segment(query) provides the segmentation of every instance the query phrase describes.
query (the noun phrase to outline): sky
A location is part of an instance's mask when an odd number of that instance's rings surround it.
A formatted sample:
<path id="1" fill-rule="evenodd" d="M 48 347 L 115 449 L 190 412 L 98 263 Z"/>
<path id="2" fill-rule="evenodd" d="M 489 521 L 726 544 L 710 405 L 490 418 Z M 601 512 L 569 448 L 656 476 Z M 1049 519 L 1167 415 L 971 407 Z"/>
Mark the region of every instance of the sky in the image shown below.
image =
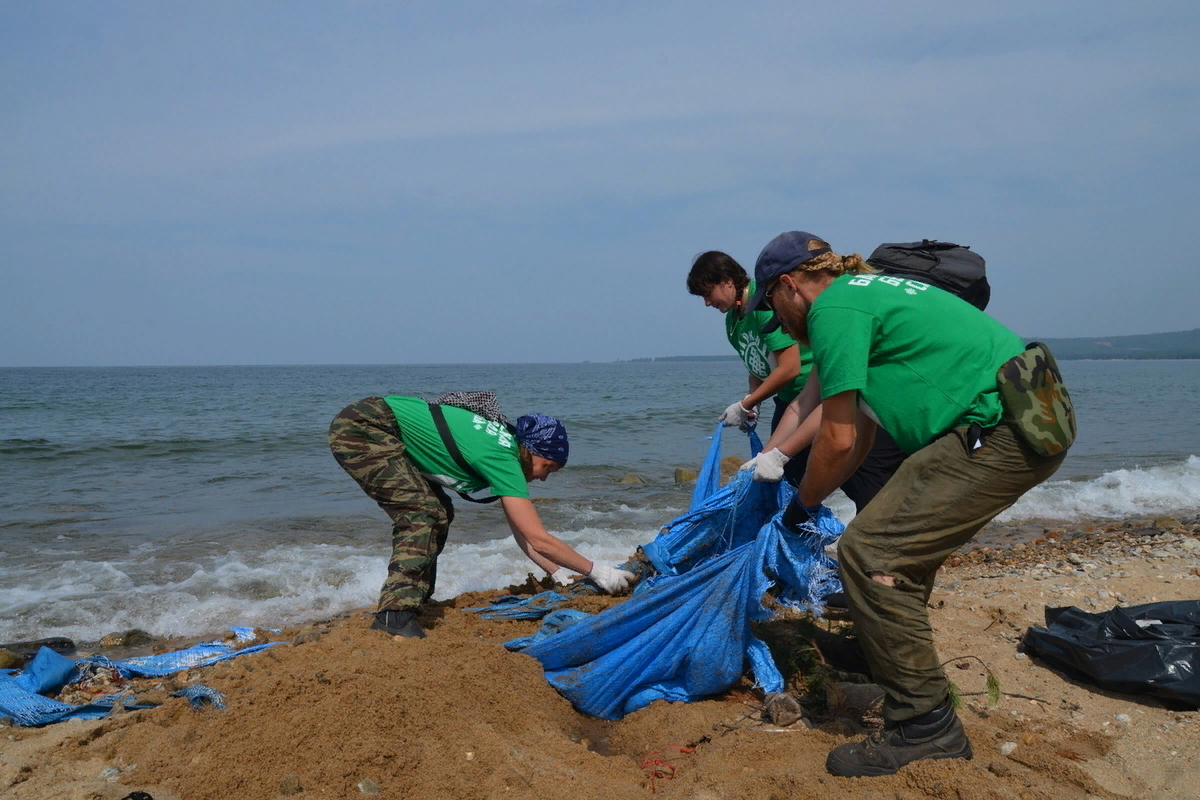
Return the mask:
<path id="1" fill-rule="evenodd" d="M 762 246 L 783 230 L 811 230 L 843 253 L 867 253 L 880 243 L 933 238 L 967 244 L 987 258 L 992 315 L 1025 337 L 1126 335 L 1200 328 L 1196 235 L 1200 195 L 1200 7 L 1194 2 L 751 2 L 312 2 L 8 2 L 0 3 L 0 366 L 553 362 L 605 361 L 672 355 L 731 354 L 720 315 L 686 292 L 685 275 L 698 252 L 724 249 L 750 271 Z"/>

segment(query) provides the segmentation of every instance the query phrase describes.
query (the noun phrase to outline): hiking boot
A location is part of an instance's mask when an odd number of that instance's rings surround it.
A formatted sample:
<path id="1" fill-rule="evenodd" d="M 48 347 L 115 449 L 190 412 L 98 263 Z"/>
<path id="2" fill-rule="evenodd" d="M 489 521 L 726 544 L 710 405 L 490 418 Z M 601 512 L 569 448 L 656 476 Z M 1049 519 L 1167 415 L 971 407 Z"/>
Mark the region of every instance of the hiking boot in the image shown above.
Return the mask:
<path id="1" fill-rule="evenodd" d="M 831 633 L 819 628 L 815 628 L 808 637 L 829 665 L 838 671 L 857 673 L 871 678 L 871 671 L 860 642 L 857 638 Z"/>
<path id="2" fill-rule="evenodd" d="M 425 638 L 426 634 L 416 621 L 414 612 L 408 611 L 386 610 L 375 613 L 375 620 L 370 627 L 371 630 L 379 630 L 393 636 L 399 636 L 407 638 Z"/>
<path id="3" fill-rule="evenodd" d="M 848 777 L 890 775 L 911 762 L 925 759 L 972 758 L 972 750 L 968 737 L 949 700 L 926 714 L 870 734 L 864 741 L 841 745 L 830 752 L 826 764 L 827 770 L 834 775 Z"/>

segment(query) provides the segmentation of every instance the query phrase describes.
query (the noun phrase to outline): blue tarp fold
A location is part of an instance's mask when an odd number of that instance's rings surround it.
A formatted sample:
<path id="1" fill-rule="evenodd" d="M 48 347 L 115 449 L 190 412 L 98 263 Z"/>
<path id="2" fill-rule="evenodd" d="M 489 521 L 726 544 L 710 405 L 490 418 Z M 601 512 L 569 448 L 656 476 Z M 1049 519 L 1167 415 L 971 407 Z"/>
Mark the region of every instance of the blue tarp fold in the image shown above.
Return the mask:
<path id="1" fill-rule="evenodd" d="M 537 635 L 506 644 L 540 660 L 548 680 L 581 711 L 606 719 L 617 719 L 658 699 L 684 702 L 723 691 L 740 679 L 748 662 L 758 686 L 767 692 L 783 691 L 783 680 L 765 644 L 751 634 L 751 622 L 768 620 L 775 614 L 762 605 L 762 597 L 773 588 L 778 602 L 820 613 L 820 598 L 839 589 L 834 563 L 822 551 L 841 534 L 841 524 L 825 509 L 820 520 L 798 536 L 781 525 L 781 509 L 793 491 L 786 485 L 753 482 L 750 472 L 739 473 L 724 490 L 717 488 L 721 433 L 719 426 L 700 478 L 708 495 L 696 492 L 690 512 L 667 526 L 656 540 L 643 548 L 660 574 L 643 580 L 630 600 L 593 617 L 581 616 L 581 612 L 554 611 Z"/>
<path id="2" fill-rule="evenodd" d="M 106 658 L 97 657 L 74 660 L 61 655 L 43 646 L 22 671 L 0 670 L 0 716 L 11 717 L 18 725 L 29 726 L 44 725 L 72 718 L 91 719 L 106 716 L 121 695 L 112 695 L 81 706 L 67 704 L 42 695 L 59 691 L 64 685 L 78 681 L 81 666 L 94 665 L 118 669 L 123 677 L 156 677 L 169 675 L 184 669 L 207 666 L 274 646 L 275 642 L 234 650 L 227 644 L 217 642 L 196 645 L 185 650 L 113 662 Z"/>

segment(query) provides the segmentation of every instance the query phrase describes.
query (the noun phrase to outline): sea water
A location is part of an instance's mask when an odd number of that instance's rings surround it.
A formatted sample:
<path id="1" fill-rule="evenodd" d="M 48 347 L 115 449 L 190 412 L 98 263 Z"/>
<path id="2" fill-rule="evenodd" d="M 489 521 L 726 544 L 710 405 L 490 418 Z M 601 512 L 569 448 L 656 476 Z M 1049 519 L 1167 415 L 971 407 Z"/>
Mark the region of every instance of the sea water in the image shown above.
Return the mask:
<path id="1" fill-rule="evenodd" d="M 431 397 L 450 390 L 495 390 L 507 415 L 542 412 L 562 417 L 569 429 L 572 453 L 567 468 L 530 488 L 546 527 L 590 559 L 620 563 L 687 507 L 692 486 L 675 484 L 675 468 L 697 469 L 707 452 L 719 412 L 745 392 L 746 375 L 738 361 L 659 362 L 565 364 L 0 369 L 0 641 L 55 635 L 86 641 L 135 626 L 159 635 L 200 636 L 235 624 L 277 627 L 328 617 L 375 603 L 390 550 L 390 522 L 331 458 L 325 438 L 330 419 L 345 405 L 369 395 L 410 394 Z M 1200 427 L 1192 420 L 1200 399 L 1200 361 L 1075 362 L 1061 364 L 1079 414 L 1079 439 L 1055 479 L 1033 490 L 1002 516 L 1002 520 L 1109 518 L 1200 510 Z M 440 563 L 436 598 L 504 586 L 539 572 L 514 544 L 499 507 L 458 503 L 456 520 Z M 724 455 L 749 457 L 747 439 L 737 433 L 724 436 Z M 854 509 L 839 492 L 830 503 L 845 522 Z"/>

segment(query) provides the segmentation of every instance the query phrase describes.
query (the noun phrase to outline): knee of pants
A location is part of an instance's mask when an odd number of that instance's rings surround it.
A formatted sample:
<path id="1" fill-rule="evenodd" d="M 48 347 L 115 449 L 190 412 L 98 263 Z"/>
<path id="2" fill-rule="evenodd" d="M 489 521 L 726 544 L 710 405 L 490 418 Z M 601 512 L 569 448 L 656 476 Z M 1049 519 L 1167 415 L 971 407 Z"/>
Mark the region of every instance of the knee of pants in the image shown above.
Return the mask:
<path id="1" fill-rule="evenodd" d="M 429 510 L 434 520 L 433 525 L 435 531 L 444 533 L 449 527 L 453 519 L 453 508 L 446 502 L 442 502 L 441 498 L 437 498 L 435 501 L 429 504 Z"/>
<path id="2" fill-rule="evenodd" d="M 837 549 L 839 564 L 844 577 L 856 582 L 871 578 L 887 585 L 892 585 L 897 576 L 888 574 L 885 565 L 872 548 L 865 544 L 864 537 L 851 526 L 838 540 Z M 879 580 L 879 577 L 891 576 L 891 580 Z"/>

